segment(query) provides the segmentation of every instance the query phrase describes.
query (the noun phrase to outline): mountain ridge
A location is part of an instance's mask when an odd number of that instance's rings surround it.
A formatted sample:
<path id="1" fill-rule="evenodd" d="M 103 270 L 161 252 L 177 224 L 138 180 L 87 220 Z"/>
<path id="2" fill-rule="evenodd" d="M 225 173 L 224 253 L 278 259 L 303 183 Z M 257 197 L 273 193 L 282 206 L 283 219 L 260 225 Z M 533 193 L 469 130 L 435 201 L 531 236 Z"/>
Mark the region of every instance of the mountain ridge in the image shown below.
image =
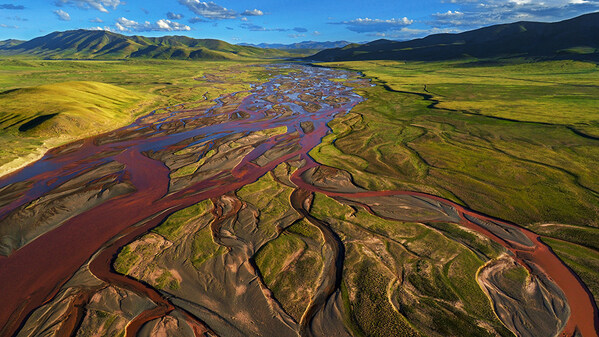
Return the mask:
<path id="1" fill-rule="evenodd" d="M 137 58 L 170 59 L 194 59 L 217 60 L 253 58 L 266 58 L 289 57 L 289 53 L 280 50 L 234 45 L 217 39 L 195 39 L 190 37 L 177 35 L 160 37 L 128 36 L 107 31 L 78 29 L 61 32 L 55 32 L 26 41 L 8 40 L 0 41 L 0 55 L 26 55 L 52 59 L 114 59 Z"/>
<path id="2" fill-rule="evenodd" d="M 422 38 L 406 41 L 377 40 L 364 44 L 324 50 L 306 58 L 315 61 L 341 61 L 382 59 L 397 60 L 437 61 L 466 58 L 495 58 L 518 57 L 549 58 L 571 58 L 578 59 L 599 60 L 599 12 L 582 15 L 571 19 L 550 23 L 523 21 L 513 23 L 494 25 L 454 34 L 435 34 Z"/>

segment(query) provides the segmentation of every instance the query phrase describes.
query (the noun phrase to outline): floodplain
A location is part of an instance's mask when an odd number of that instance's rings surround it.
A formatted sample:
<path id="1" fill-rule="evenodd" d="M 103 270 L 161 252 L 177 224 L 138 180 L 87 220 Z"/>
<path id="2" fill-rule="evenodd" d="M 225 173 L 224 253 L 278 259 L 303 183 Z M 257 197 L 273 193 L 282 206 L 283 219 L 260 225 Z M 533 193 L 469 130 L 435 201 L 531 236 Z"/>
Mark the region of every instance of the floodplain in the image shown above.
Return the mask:
<path id="1" fill-rule="evenodd" d="M 4 59 L 0 99 L 10 111 L 13 124 L 3 121 L 3 142 L 20 146 L 3 147 L 2 165 L 34 152 L 41 143 L 60 137 L 43 158 L 0 178 L 0 279 L 15 292 L 3 294 L 4 309 L 0 310 L 1 334 L 27 336 L 49 333 L 60 335 L 178 335 L 381 336 L 401 334 L 407 336 L 543 336 L 578 332 L 591 337 L 599 325 L 596 300 L 599 293 L 598 253 L 599 179 L 594 165 L 599 161 L 598 69 L 596 64 L 570 61 L 534 62 L 523 61 L 406 63 L 389 61 L 339 62 L 318 65 L 179 61 L 52 61 Z M 31 92 L 65 99 L 36 111 L 16 103 Z M 45 276 L 43 282 L 23 268 L 36 268 Z M 92 107 L 80 105 L 83 97 Z"/>

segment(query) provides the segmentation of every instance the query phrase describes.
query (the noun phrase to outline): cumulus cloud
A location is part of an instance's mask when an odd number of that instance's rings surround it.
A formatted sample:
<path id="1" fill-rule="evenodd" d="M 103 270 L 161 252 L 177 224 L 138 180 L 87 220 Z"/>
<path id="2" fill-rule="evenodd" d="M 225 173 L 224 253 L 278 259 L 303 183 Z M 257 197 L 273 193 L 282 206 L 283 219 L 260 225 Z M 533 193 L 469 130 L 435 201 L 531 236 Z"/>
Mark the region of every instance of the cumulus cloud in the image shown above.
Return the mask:
<path id="1" fill-rule="evenodd" d="M 90 30 L 107 31 L 113 31 L 110 27 L 106 26 L 102 27 L 98 26 L 94 27 L 87 28 Z"/>
<path id="2" fill-rule="evenodd" d="M 572 17 L 593 11 L 599 10 L 599 1 L 595 0 L 547 0 L 543 1 L 521 0 L 486 0 L 482 1 L 460 0 L 448 0 L 444 2 L 455 4 L 458 8 L 455 10 L 442 13 L 436 13 L 432 15 L 432 20 L 430 24 L 435 26 L 452 27 L 472 28 L 489 25 L 503 23 L 508 23 L 518 21 L 556 21 Z"/>
<path id="3" fill-rule="evenodd" d="M 176 22 L 167 19 L 163 19 L 159 20 L 154 23 L 147 21 L 140 23 L 133 20 L 130 20 L 124 17 L 121 17 L 116 20 L 115 25 L 117 29 L 122 32 L 137 32 L 160 31 L 188 31 L 192 29 L 189 26 Z"/>
<path id="4" fill-rule="evenodd" d="M 213 2 L 204 2 L 197 0 L 179 0 L 179 4 L 180 3 L 185 6 L 191 11 L 196 14 L 203 17 L 211 19 L 233 19 L 238 17 L 238 14 L 234 10 L 228 9 L 217 4 Z"/>
<path id="5" fill-rule="evenodd" d="M 320 35 L 322 34 L 318 31 L 313 31 L 312 34 L 316 36 Z"/>
<path id="6" fill-rule="evenodd" d="M 169 12 L 166 14 L 167 18 L 167 19 L 174 20 L 178 20 L 183 18 L 184 17 L 183 14 L 173 13 L 174 12 Z"/>
<path id="7" fill-rule="evenodd" d="M 197 15 L 211 20 L 234 19 L 239 18 L 243 19 L 249 16 L 263 16 L 264 12 L 258 9 L 246 10 L 240 13 L 239 13 L 234 10 L 223 7 L 211 1 L 189 0 L 178 0 L 180 4 L 184 5 L 191 11 Z"/>
<path id="8" fill-rule="evenodd" d="M 413 23 L 413 20 L 404 17 L 402 18 L 394 18 L 385 20 L 383 19 L 358 18 L 354 20 L 348 21 L 336 22 L 331 24 L 338 24 L 345 25 L 347 29 L 356 32 L 360 33 L 371 32 L 383 32 L 407 26 Z"/>
<path id="9" fill-rule="evenodd" d="M 251 10 L 245 10 L 245 11 L 241 13 L 241 15 L 246 16 L 263 16 L 264 14 L 261 10 L 255 9 Z"/>
<path id="10" fill-rule="evenodd" d="M 101 19 L 97 17 L 93 19 L 88 20 L 91 22 L 94 23 L 101 23 L 105 22 Z"/>
<path id="11" fill-rule="evenodd" d="M 25 7 L 21 5 L 17 5 L 9 3 L 7 4 L 0 4 L 0 9 L 15 10 L 21 10 L 25 9 Z M 6 28 L 5 26 L 4 28 Z"/>
<path id="12" fill-rule="evenodd" d="M 62 10 L 54 10 L 53 13 L 57 16 L 59 20 L 64 21 L 69 21 L 71 20 L 70 15 L 66 12 Z"/>
<path id="13" fill-rule="evenodd" d="M 92 8 L 100 11 L 106 13 L 108 12 L 107 8 L 116 9 L 120 5 L 124 3 L 120 0 L 56 0 L 55 3 L 58 7 L 65 5 L 74 6 L 80 8 L 87 9 Z"/>

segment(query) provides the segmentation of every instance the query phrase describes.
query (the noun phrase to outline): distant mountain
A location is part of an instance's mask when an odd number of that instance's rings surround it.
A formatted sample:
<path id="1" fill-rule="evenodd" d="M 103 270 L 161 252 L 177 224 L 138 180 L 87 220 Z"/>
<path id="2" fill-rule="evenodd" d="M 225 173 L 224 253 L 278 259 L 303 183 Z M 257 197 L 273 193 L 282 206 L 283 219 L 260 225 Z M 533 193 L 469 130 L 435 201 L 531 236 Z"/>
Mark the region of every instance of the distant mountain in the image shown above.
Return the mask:
<path id="1" fill-rule="evenodd" d="M 21 40 L 9 39 L 7 40 L 0 41 L 0 48 L 9 47 L 11 47 L 19 44 L 25 42 Z"/>
<path id="2" fill-rule="evenodd" d="M 324 42 L 312 41 L 302 41 L 302 42 L 290 44 L 271 44 L 267 43 L 253 44 L 246 44 L 244 43 L 238 44 L 244 46 L 252 46 L 262 48 L 274 49 L 291 50 L 299 49 L 310 50 L 320 50 L 332 48 L 340 48 L 350 44 L 350 42 L 344 41 L 328 41 Z"/>
<path id="3" fill-rule="evenodd" d="M 595 60 L 599 60 L 599 12 L 584 15 L 571 19 L 554 23 L 524 22 L 496 25 L 456 34 L 437 34 L 428 36 L 424 38 L 401 42 L 386 40 L 378 40 L 361 45 L 349 45 L 344 47 L 324 50 L 307 58 L 311 60 L 326 61 L 364 60 L 382 59 L 395 60 L 422 60 L 426 61 L 458 59 L 471 57 L 476 58 L 506 58 L 510 57 L 563 58 Z"/>
<path id="4" fill-rule="evenodd" d="M 210 39 L 198 39 L 182 36 L 148 37 L 138 36 L 127 36 L 106 31 L 86 30 L 81 29 L 62 32 L 56 32 L 24 42 L 13 40 L 8 40 L 0 42 L 0 55 L 28 55 L 45 58 L 56 59 L 113 59 L 136 58 L 171 59 L 198 59 L 221 60 L 227 59 L 287 57 L 291 55 L 284 51 L 273 49 L 266 49 L 248 46 L 233 45 L 220 40 Z"/>

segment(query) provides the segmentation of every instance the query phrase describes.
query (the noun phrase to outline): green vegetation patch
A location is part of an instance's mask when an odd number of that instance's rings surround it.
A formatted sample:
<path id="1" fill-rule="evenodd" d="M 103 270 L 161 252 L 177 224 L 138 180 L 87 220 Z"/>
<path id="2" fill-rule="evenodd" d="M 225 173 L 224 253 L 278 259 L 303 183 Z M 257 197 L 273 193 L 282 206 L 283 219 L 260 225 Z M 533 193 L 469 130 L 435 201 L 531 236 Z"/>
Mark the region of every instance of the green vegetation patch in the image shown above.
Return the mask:
<path id="1" fill-rule="evenodd" d="M 389 284 L 392 280 L 387 271 L 375 262 L 369 259 L 362 258 L 358 263 L 352 265 L 353 276 L 348 277 L 345 281 L 352 294 L 353 300 L 350 300 L 351 310 L 351 314 L 359 327 L 358 335 L 367 336 L 390 336 L 394 335 L 407 336 L 421 336 L 406 320 L 400 313 L 396 311 L 388 299 L 388 292 Z M 348 260 L 353 260 L 352 254 L 356 248 L 358 251 L 360 246 L 350 245 Z"/>
<path id="2" fill-rule="evenodd" d="M 247 185 L 237 191 L 237 196 L 242 200 L 252 204 L 259 210 L 259 227 L 265 237 L 270 237 L 276 232 L 279 219 L 283 218 L 285 214 L 289 212 L 294 213 L 290 205 L 290 196 L 294 189 L 279 183 L 275 180 L 271 174 L 266 174 L 255 182 Z"/>
<path id="3" fill-rule="evenodd" d="M 409 223 L 382 219 L 361 209 L 353 209 L 317 192 L 310 213 L 327 222 L 340 236 L 346 247 L 346 256 L 344 264 L 344 280 L 347 292 L 345 300 L 353 315 L 345 319 L 361 335 L 385 335 L 393 329 L 404 329 L 406 335 L 413 334 L 412 330 L 427 334 L 456 335 L 462 332 L 466 335 L 493 335 L 471 321 L 483 322 L 501 335 L 511 335 L 496 317 L 485 294 L 476 281 L 477 273 L 488 257 L 499 255 L 503 250 L 492 242 L 461 229 L 457 225 Z M 379 322 L 377 317 L 384 317 L 384 322 Z"/>
<path id="4" fill-rule="evenodd" d="M 172 214 L 160 225 L 152 230 L 154 232 L 173 242 L 178 238 L 186 224 L 206 214 L 212 210 L 214 206 L 211 200 L 205 200 L 191 206 L 178 211 Z"/>
<path id="5" fill-rule="evenodd" d="M 191 245 L 192 263 L 196 269 L 199 269 L 201 265 L 210 259 L 223 254 L 226 252 L 226 248 L 215 243 L 213 237 L 212 232 L 209 226 L 206 226 L 193 235 L 193 240 Z"/>
<path id="6" fill-rule="evenodd" d="M 469 61 L 431 62 L 362 61 L 322 64 L 361 71 L 379 86 L 355 90 L 368 99 L 355 107 L 351 113 L 335 118 L 329 125 L 333 131 L 310 154 L 321 163 L 349 171 L 358 185 L 371 189 L 415 190 L 439 195 L 484 213 L 524 225 L 550 222 L 587 226 L 599 226 L 599 172 L 594 168 L 599 160 L 599 116 L 596 112 L 599 102 L 599 67 L 591 63 L 571 61 L 557 61 L 534 63 L 513 60 L 508 63 L 488 63 Z"/>
<path id="7" fill-rule="evenodd" d="M 313 295 L 323 264 L 322 258 L 320 254 L 320 245 L 309 244 L 304 241 L 306 237 L 296 233 L 297 231 L 306 233 L 311 236 L 316 233 L 307 228 L 310 224 L 303 220 L 293 225 L 276 239 L 268 243 L 260 249 L 254 258 L 266 284 L 286 311 L 299 322 Z"/>
<path id="8" fill-rule="evenodd" d="M 216 154 L 216 151 L 213 149 L 211 149 L 198 161 L 180 168 L 170 174 L 170 178 L 177 178 L 185 176 L 190 175 L 196 172 L 199 167 L 203 165 L 206 161 Z M 184 153 L 183 150 L 176 153 L 176 155 Z"/>

